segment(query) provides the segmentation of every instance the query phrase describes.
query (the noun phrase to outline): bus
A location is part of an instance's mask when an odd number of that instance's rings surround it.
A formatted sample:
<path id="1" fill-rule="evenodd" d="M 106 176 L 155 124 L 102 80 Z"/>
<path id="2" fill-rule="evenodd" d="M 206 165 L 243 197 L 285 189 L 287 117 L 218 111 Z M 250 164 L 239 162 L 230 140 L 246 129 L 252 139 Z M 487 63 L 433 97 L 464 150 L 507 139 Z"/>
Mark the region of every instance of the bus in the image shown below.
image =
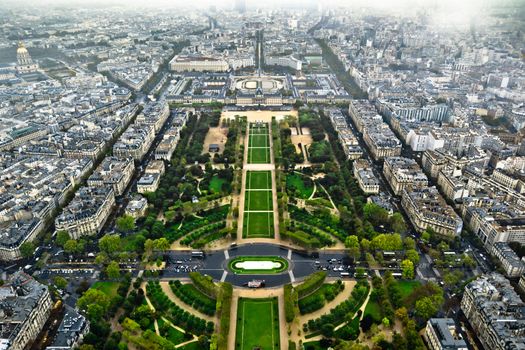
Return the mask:
<path id="1" fill-rule="evenodd" d="M 350 273 L 346 272 L 341 272 L 340 275 L 342 278 L 345 277 L 350 277 Z"/>
<path id="2" fill-rule="evenodd" d="M 402 278 L 402 273 L 398 272 L 394 272 L 393 274 L 392 272 L 392 277 L 397 278 Z"/>
<path id="3" fill-rule="evenodd" d="M 200 251 L 192 251 L 191 253 L 191 257 L 194 258 L 203 259 L 204 257 L 204 252 Z"/>

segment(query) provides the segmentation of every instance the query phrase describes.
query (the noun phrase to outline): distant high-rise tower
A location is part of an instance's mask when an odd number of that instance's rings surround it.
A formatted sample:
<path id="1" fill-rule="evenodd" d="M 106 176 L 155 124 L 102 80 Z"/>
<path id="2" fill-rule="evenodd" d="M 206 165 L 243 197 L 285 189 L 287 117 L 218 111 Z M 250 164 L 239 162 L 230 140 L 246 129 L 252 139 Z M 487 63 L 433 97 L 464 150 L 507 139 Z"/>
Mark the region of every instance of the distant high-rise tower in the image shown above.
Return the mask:
<path id="1" fill-rule="evenodd" d="M 241 13 L 244 13 L 246 10 L 246 0 L 235 0 L 235 10 Z"/>
<path id="2" fill-rule="evenodd" d="M 38 64 L 34 63 L 28 51 L 22 42 L 19 42 L 17 50 L 17 62 L 18 64 L 16 68 L 19 73 L 32 72 L 38 70 Z"/>

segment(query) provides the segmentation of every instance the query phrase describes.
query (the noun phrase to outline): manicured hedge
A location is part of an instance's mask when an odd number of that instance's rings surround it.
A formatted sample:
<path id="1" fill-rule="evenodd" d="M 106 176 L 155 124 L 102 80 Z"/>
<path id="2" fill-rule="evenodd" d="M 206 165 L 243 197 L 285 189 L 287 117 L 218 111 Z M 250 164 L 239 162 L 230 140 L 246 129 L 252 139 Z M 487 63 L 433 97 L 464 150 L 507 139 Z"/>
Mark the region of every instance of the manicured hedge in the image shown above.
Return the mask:
<path id="1" fill-rule="evenodd" d="M 326 233 L 320 229 L 315 227 L 298 221 L 292 220 L 291 221 L 291 227 L 293 227 L 300 230 L 305 232 L 310 235 L 318 239 L 322 246 L 330 246 L 334 244 L 335 244 L 335 242 L 328 233 Z"/>
<path id="2" fill-rule="evenodd" d="M 364 302 L 368 294 L 369 288 L 369 283 L 365 280 L 360 280 L 354 288 L 349 299 L 336 306 L 335 308 L 331 309 L 330 313 L 313 320 L 308 321 L 306 329 L 311 332 L 319 331 L 324 324 L 332 324 L 336 326 L 344 322 L 347 316 L 347 315 L 356 313 Z"/>
<path id="3" fill-rule="evenodd" d="M 225 220 L 229 211 L 229 205 L 225 205 L 218 208 L 212 209 L 204 212 L 200 214 L 202 218 L 193 217 L 189 219 L 185 220 L 180 228 L 178 228 L 178 224 L 172 226 L 167 230 L 166 234 L 166 238 L 171 242 L 175 241 L 183 237 L 191 232 L 199 229 L 204 226 L 220 221 Z"/>
<path id="4" fill-rule="evenodd" d="M 155 308 L 157 312 L 165 315 L 174 324 L 196 335 L 209 334 L 213 334 L 213 322 L 207 322 L 204 320 L 195 316 L 180 308 L 167 297 L 162 290 L 158 281 L 150 281 L 147 285 L 147 294 L 149 299 Z"/>
<path id="5" fill-rule="evenodd" d="M 309 214 L 306 210 L 298 208 L 292 205 L 288 205 L 288 209 L 291 219 L 315 227 L 336 237 L 340 240 L 344 242 L 346 237 L 349 234 L 335 222 L 328 217 L 324 217 L 316 216 Z"/>
<path id="6" fill-rule="evenodd" d="M 219 315 L 219 331 L 217 343 L 217 350 L 227 350 L 228 344 L 228 337 L 230 326 L 232 295 L 233 295 L 233 288 L 231 284 L 222 282 L 220 285 L 219 290 L 219 296 L 217 304 L 217 311 Z"/>
<path id="7" fill-rule="evenodd" d="M 286 321 L 290 323 L 294 320 L 295 316 L 295 310 L 297 303 L 297 293 L 291 284 L 286 284 L 284 287 L 284 297 L 285 313 L 285 317 Z"/>
<path id="8" fill-rule="evenodd" d="M 313 292 L 322 286 L 325 280 L 327 275 L 327 271 L 319 271 L 310 275 L 299 285 L 295 287 L 299 299 L 300 299 Z"/>
<path id="9" fill-rule="evenodd" d="M 207 315 L 214 316 L 216 309 L 216 300 L 211 298 L 200 291 L 192 284 L 183 284 L 178 280 L 169 282 L 172 290 L 182 301 Z"/>
<path id="10" fill-rule="evenodd" d="M 206 295 L 213 299 L 217 299 L 218 287 L 213 281 L 213 279 L 209 276 L 205 276 L 198 272 L 190 272 L 189 276 L 196 288 L 202 292 Z"/>
<path id="11" fill-rule="evenodd" d="M 341 280 L 339 280 L 332 284 L 325 284 L 316 291 L 298 301 L 299 311 L 300 309 L 301 314 L 305 314 L 313 312 L 323 307 L 327 302 L 331 301 L 344 289 L 344 285 Z"/>
<path id="12" fill-rule="evenodd" d="M 222 229 L 226 226 L 226 222 L 224 221 L 220 221 L 218 222 L 212 223 L 193 231 L 181 240 L 180 243 L 183 245 L 189 245 L 195 241 L 205 236 Z"/>

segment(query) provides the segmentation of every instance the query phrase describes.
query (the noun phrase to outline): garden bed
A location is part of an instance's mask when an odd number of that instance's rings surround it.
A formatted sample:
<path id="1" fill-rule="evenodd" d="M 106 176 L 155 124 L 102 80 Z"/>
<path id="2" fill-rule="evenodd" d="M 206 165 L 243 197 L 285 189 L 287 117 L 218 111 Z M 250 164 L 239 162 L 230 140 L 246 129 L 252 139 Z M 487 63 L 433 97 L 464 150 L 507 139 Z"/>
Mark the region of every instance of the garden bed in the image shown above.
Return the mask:
<path id="1" fill-rule="evenodd" d="M 278 274 L 287 271 L 289 265 L 287 260 L 283 258 L 274 256 L 244 256 L 242 257 L 237 257 L 231 260 L 228 264 L 228 268 L 233 272 L 237 274 Z"/>

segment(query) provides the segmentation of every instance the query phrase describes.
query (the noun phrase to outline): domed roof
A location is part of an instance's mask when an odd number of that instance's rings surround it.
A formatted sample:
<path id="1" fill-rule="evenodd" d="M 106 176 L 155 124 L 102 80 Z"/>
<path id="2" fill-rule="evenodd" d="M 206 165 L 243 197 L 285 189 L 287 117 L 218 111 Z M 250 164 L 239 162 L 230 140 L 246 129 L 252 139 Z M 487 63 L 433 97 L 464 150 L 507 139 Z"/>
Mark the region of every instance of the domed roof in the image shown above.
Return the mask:
<path id="1" fill-rule="evenodd" d="M 28 52 L 23 43 L 21 42 L 18 43 L 17 54 L 23 54 L 28 53 Z"/>

